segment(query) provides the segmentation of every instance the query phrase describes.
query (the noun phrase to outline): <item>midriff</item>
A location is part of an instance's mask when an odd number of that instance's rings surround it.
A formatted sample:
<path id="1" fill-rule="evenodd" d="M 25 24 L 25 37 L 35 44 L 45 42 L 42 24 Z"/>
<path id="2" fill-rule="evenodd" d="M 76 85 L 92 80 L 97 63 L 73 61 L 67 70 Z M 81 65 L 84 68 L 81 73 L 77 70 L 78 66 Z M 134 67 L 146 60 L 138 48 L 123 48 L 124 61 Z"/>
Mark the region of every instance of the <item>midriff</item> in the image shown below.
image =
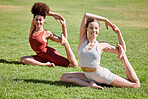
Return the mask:
<path id="1" fill-rule="evenodd" d="M 85 72 L 92 72 L 96 71 L 99 67 L 94 68 L 86 67 L 81 67 L 82 71 Z"/>

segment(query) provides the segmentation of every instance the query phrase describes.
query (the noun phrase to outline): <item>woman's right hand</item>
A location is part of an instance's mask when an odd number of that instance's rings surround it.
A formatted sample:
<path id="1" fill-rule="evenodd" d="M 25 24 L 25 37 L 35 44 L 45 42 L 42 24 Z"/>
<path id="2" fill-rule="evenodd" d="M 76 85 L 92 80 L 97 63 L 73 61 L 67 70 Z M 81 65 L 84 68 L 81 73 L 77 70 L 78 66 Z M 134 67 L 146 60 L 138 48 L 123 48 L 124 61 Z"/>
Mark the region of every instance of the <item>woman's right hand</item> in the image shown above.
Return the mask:
<path id="1" fill-rule="evenodd" d="M 105 25 L 108 30 L 108 26 L 110 26 L 113 30 L 113 24 L 107 19 L 106 18 Z"/>
<path id="2" fill-rule="evenodd" d="M 65 21 L 64 17 L 60 16 L 62 15 L 56 14 L 55 13 L 54 18 L 57 20 L 59 20 L 63 27 L 64 26 L 66 25 L 66 21 Z"/>
<path id="3" fill-rule="evenodd" d="M 64 18 L 65 17 L 63 17 L 60 15 L 56 13 L 54 13 L 53 16 L 55 19 L 56 20 L 58 21 L 58 19 L 64 28 L 66 26 L 66 22 Z"/>
<path id="4" fill-rule="evenodd" d="M 50 12 L 46 15 L 52 16 L 56 19 L 54 20 L 59 20 L 60 19 L 60 15 L 56 13 L 49 11 Z"/>

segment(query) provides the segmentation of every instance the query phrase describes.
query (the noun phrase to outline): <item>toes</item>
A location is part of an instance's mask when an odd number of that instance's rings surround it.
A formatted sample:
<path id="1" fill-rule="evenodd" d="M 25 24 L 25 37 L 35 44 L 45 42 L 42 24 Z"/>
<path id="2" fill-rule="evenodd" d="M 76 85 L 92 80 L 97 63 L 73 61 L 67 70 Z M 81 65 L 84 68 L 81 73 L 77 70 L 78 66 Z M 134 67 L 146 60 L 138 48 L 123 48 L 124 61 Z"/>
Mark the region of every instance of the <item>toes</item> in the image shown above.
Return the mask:
<path id="1" fill-rule="evenodd" d="M 98 89 L 104 90 L 104 88 L 100 86 L 98 86 Z"/>
<path id="2" fill-rule="evenodd" d="M 98 86 L 93 80 L 90 84 L 90 87 L 96 89 L 102 89 L 103 91 L 104 88 L 100 86 Z"/>
<path id="3" fill-rule="evenodd" d="M 53 62 L 52 65 L 55 69 L 56 67 L 54 63 Z"/>

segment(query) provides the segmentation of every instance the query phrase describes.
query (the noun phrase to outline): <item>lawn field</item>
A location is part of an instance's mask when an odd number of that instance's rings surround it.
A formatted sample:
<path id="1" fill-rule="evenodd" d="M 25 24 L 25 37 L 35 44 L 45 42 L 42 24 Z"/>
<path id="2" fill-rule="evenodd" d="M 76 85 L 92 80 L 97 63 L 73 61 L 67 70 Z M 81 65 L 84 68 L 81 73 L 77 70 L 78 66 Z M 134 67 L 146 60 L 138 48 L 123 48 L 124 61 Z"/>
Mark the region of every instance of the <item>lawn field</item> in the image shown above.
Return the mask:
<path id="1" fill-rule="evenodd" d="M 148 11 L 148 0 L 0 0 L 0 99 L 148 99 L 148 81 L 147 79 L 148 75 Z M 104 86 L 104 90 L 98 90 L 92 89 L 88 87 L 83 87 L 65 83 L 60 82 L 60 78 L 61 74 L 68 72 L 82 72 L 81 67 L 75 68 L 67 68 L 58 66 L 55 68 L 51 68 L 39 66 L 24 65 L 19 62 L 21 56 L 35 55 L 35 53 L 31 48 L 29 44 L 29 36 L 30 26 L 32 18 L 31 9 L 32 5 L 37 1 L 47 3 L 52 11 L 61 14 L 65 18 L 67 23 L 68 40 L 73 51 L 78 61 L 77 49 L 79 34 L 79 30 L 81 21 L 85 12 L 96 14 L 105 17 L 118 26 L 120 29 L 126 44 L 127 50 L 127 54 L 128 58 L 134 69 L 141 83 L 141 87 L 137 89 L 129 88 L 120 88 Z M 117 55 L 112 54 L 104 52 L 102 55 L 101 63 L 100 65 L 109 69 L 114 73 L 121 76 L 126 77 L 125 71 L 122 62 L 117 59 Z M 111 30 L 113 29 L 106 30 L 104 23 L 100 21 L 101 25 L 101 30 L 99 35 L 97 39 L 99 41 L 105 41 L 113 45 L 117 45 L 118 41 L 117 35 Z M 44 24 L 44 28 L 51 31 L 57 35 L 60 36 L 62 28 L 59 21 L 55 21 L 53 17 L 46 16 L 46 24 Z M 62 55 L 66 57 L 66 53 L 64 47 L 59 44 L 49 40 L 48 45 L 54 48 Z"/>

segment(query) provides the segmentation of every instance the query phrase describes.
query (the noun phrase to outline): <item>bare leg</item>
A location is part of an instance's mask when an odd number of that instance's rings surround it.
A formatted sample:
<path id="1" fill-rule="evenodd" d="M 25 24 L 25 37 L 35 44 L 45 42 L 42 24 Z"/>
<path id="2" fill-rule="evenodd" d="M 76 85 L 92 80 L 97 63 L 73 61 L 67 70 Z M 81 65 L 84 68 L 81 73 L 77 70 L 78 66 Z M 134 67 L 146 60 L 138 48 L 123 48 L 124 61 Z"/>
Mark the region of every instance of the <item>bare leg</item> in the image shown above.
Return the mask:
<path id="1" fill-rule="evenodd" d="M 55 67 L 55 64 L 54 63 L 46 62 L 48 63 L 43 63 L 36 60 L 31 56 L 25 56 L 20 58 L 20 62 L 24 64 L 35 65 L 46 66 L 51 67 Z"/>
<path id="2" fill-rule="evenodd" d="M 128 79 L 127 80 L 121 77 L 116 75 L 115 78 L 111 84 L 111 85 L 119 87 L 126 87 L 139 88 L 140 86 L 140 82 L 133 68 L 129 62 L 127 57 L 121 45 L 118 45 L 119 49 L 119 54 L 118 59 L 122 60 L 123 62 L 123 63 L 126 73 Z"/>
<path id="3" fill-rule="evenodd" d="M 64 45 L 66 52 L 69 63 L 70 62 L 69 66 L 72 67 L 77 67 L 78 65 L 78 63 L 76 59 L 74 54 L 73 53 L 67 40 L 63 35 L 62 33 L 61 38 L 62 40 L 61 45 Z"/>
<path id="4" fill-rule="evenodd" d="M 85 77 L 84 73 L 76 72 L 72 72 L 70 73 L 66 73 L 62 74 L 61 79 L 59 79 L 63 82 L 71 83 L 82 86 L 89 87 L 96 89 L 103 89 L 103 87 L 99 86 L 98 86 L 93 80 L 90 84 L 87 78 Z"/>

